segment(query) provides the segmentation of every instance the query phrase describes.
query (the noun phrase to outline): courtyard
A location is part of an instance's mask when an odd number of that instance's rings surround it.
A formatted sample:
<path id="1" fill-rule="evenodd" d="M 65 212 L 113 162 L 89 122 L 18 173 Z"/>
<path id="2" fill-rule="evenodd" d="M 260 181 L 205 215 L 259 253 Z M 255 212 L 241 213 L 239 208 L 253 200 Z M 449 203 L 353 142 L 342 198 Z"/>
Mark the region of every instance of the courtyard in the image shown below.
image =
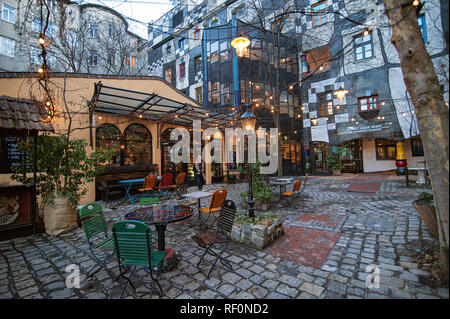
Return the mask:
<path id="1" fill-rule="evenodd" d="M 175 269 L 161 274 L 159 279 L 163 293 L 160 297 L 156 290 L 149 287 L 150 277 L 143 268 L 137 270 L 133 280 L 137 291 L 126 290 L 124 298 L 137 299 L 326 299 L 375 299 L 424 298 L 448 299 L 448 288 L 434 287 L 429 279 L 431 273 L 419 268 L 415 256 L 419 253 L 437 249 L 438 241 L 431 236 L 427 228 L 411 204 L 424 189 L 406 188 L 404 176 L 398 176 L 391 172 L 380 173 L 346 174 L 339 176 L 310 176 L 304 192 L 308 197 L 297 200 L 289 207 L 275 206 L 272 211 L 282 213 L 284 234 L 265 249 L 257 249 L 233 241 L 224 255 L 232 266 L 233 272 L 217 263 L 208 279 L 207 274 L 211 266 L 211 260 L 206 257 L 202 264 L 196 268 L 202 252 L 190 237 L 201 230 L 195 217 L 168 225 L 166 233 L 166 245 L 177 252 L 180 261 Z M 111 278 L 105 270 L 101 270 L 89 279 L 84 274 L 97 263 L 89 254 L 88 245 L 82 229 L 78 229 L 54 238 L 44 233 L 0 242 L 0 298 L 102 299 L 119 298 L 125 284 L 124 279 Z M 205 192 L 224 187 L 228 190 L 227 199 L 233 200 L 240 211 L 241 193 L 247 189 L 248 183 L 204 185 Z M 108 207 L 101 202 L 109 226 L 122 219 L 124 214 L 140 204 Z M 65 269 L 70 263 L 80 267 L 80 288 L 66 288 L 66 279 L 69 274 Z M 379 287 L 367 288 L 368 265 L 376 265 L 379 269 Z M 119 274 L 118 262 L 114 258 L 108 265 L 115 277 Z M 188 191 L 195 191 L 196 187 L 190 187 Z"/>

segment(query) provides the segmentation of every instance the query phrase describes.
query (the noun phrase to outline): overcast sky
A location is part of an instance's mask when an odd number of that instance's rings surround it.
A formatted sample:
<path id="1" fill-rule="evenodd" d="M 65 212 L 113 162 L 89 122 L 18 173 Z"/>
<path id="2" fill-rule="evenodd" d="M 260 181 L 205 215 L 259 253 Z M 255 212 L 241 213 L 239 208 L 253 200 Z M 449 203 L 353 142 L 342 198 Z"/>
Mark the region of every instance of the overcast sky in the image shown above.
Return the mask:
<path id="1" fill-rule="evenodd" d="M 143 23 L 134 22 L 129 20 L 130 26 L 130 31 L 135 33 L 144 38 L 148 39 L 146 23 L 156 20 L 171 9 L 174 8 L 170 0 L 79 0 L 78 4 L 87 3 L 95 3 L 110 7 L 125 16 L 142 22 Z"/>

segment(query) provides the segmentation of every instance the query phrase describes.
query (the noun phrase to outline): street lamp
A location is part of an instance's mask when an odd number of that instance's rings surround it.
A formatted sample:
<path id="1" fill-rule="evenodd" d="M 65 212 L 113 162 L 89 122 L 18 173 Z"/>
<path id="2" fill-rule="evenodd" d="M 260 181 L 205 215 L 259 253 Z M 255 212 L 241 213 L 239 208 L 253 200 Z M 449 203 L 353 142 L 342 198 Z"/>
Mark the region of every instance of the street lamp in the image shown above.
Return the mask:
<path id="1" fill-rule="evenodd" d="M 247 104 L 247 110 L 240 118 L 243 130 L 245 131 L 250 130 L 254 130 L 255 128 L 256 122 L 256 118 L 254 114 L 249 110 L 249 104 Z M 249 190 L 249 195 L 247 203 L 248 203 L 249 211 L 249 216 L 250 218 L 254 217 L 254 206 L 255 202 L 253 198 L 252 177 L 252 169 L 250 164 L 248 161 L 248 168 Z M 247 158 L 249 159 L 249 154 L 247 154 Z"/>
<path id="2" fill-rule="evenodd" d="M 231 47 L 235 48 L 236 49 L 236 53 L 239 57 L 243 57 L 245 52 L 247 48 L 250 44 L 250 40 L 246 37 L 240 36 L 231 40 Z"/>

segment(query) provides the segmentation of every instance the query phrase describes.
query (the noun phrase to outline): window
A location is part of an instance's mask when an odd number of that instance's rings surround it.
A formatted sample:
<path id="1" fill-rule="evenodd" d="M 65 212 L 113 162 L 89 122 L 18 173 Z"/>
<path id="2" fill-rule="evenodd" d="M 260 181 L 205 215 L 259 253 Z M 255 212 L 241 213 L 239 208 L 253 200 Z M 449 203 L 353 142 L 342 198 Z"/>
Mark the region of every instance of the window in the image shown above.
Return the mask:
<path id="1" fill-rule="evenodd" d="M 327 22 L 327 14 L 326 1 L 322 1 L 312 6 L 312 23 L 313 27 L 318 26 Z"/>
<path id="2" fill-rule="evenodd" d="M 88 61 L 88 65 L 91 66 L 97 66 L 97 61 L 98 63 L 97 58 L 98 60 L 97 52 L 95 51 L 89 51 Z"/>
<path id="3" fill-rule="evenodd" d="M 393 141 L 385 139 L 376 139 L 376 159 L 379 160 L 395 160 L 396 156 L 396 145 L 395 141 Z"/>
<path id="4" fill-rule="evenodd" d="M 178 47 L 180 50 L 184 50 L 185 42 L 185 38 L 182 38 L 178 40 Z"/>
<path id="5" fill-rule="evenodd" d="M 109 23 L 108 31 L 109 37 L 114 38 L 115 38 L 116 34 L 115 27 L 114 23 Z"/>
<path id="6" fill-rule="evenodd" d="M 125 60 L 125 64 L 131 68 L 134 68 L 136 65 L 136 57 L 132 56 L 126 56 Z"/>
<path id="7" fill-rule="evenodd" d="M 113 50 L 108 50 L 107 59 L 109 67 L 110 66 L 114 66 L 115 64 L 115 51 Z"/>
<path id="8" fill-rule="evenodd" d="M 89 27 L 89 34 L 90 38 L 98 38 L 98 33 L 99 31 L 98 24 L 90 24 Z"/>
<path id="9" fill-rule="evenodd" d="M 110 160 L 105 164 L 108 166 L 119 166 L 124 164 L 121 161 L 121 149 L 120 130 L 115 126 L 111 124 L 103 124 L 97 128 L 96 133 L 96 151 L 105 150 L 113 150 L 114 152 Z"/>
<path id="10" fill-rule="evenodd" d="M 151 151 L 152 147 L 152 140 L 151 135 L 147 128 L 140 124 L 131 124 L 124 132 L 124 137 L 123 141 L 124 145 L 124 165 L 147 165 L 152 163 L 152 155 Z"/>
<path id="11" fill-rule="evenodd" d="M 35 17 L 34 18 L 32 22 L 32 31 L 35 32 L 40 32 L 41 24 L 41 22 L 39 18 Z"/>
<path id="12" fill-rule="evenodd" d="M 200 30 L 197 26 L 194 31 L 194 40 L 199 40 L 200 38 Z"/>
<path id="13" fill-rule="evenodd" d="M 327 92 L 319 94 L 318 93 L 319 109 L 319 117 L 324 117 L 327 115 L 332 115 L 333 113 L 333 96 L 332 92 Z"/>
<path id="14" fill-rule="evenodd" d="M 412 138 L 411 140 L 411 144 L 412 156 L 416 157 L 419 156 L 424 156 L 423 146 L 420 138 Z"/>
<path id="15" fill-rule="evenodd" d="M 169 54 L 171 53 L 172 49 L 171 45 L 169 43 L 166 48 L 166 53 Z"/>
<path id="16" fill-rule="evenodd" d="M 359 111 L 361 112 L 374 110 L 378 110 L 379 108 L 379 104 L 378 95 L 374 96 L 364 97 L 358 98 L 358 103 Z"/>
<path id="17" fill-rule="evenodd" d="M 417 21 L 422 34 L 423 39 L 426 44 L 427 41 L 427 34 L 426 30 L 425 15 L 423 14 L 418 17 Z"/>
<path id="18" fill-rule="evenodd" d="M 195 88 L 195 97 L 197 102 L 201 104 L 203 103 L 203 93 L 202 86 Z"/>
<path id="19" fill-rule="evenodd" d="M 0 54 L 10 57 L 14 57 L 15 51 L 15 41 L 7 38 L 3 37 L 0 36 Z"/>
<path id="20" fill-rule="evenodd" d="M 5 4 L 3 4 L 2 7 L 2 19 L 11 23 L 15 23 L 15 8 Z"/>
<path id="21" fill-rule="evenodd" d="M 219 53 L 217 52 L 215 53 L 213 53 L 211 57 L 211 62 L 210 62 L 211 64 L 219 61 Z"/>
<path id="22" fill-rule="evenodd" d="M 57 36 L 57 28 L 56 24 L 52 23 L 49 23 L 47 27 L 46 33 L 48 37 L 53 38 Z"/>
<path id="23" fill-rule="evenodd" d="M 41 53 L 41 49 L 36 47 L 30 47 L 30 58 L 32 63 L 35 64 L 40 65 L 43 63 Z"/>
<path id="24" fill-rule="evenodd" d="M 165 72 L 165 80 L 170 83 L 172 83 L 172 69 L 168 68 L 170 69 L 166 69 Z"/>
<path id="25" fill-rule="evenodd" d="M 358 61 L 370 58 L 373 56 L 373 42 L 372 33 L 367 34 L 369 35 L 364 36 L 360 35 L 354 39 L 355 45 L 355 60 Z"/>
<path id="26" fill-rule="evenodd" d="M 180 11 L 172 17 L 172 27 L 174 28 L 182 23 L 184 19 L 183 10 Z"/>
<path id="27" fill-rule="evenodd" d="M 202 68 L 202 57 L 200 56 L 196 56 L 194 59 L 194 73 L 196 73 L 201 72 Z"/>
<path id="28" fill-rule="evenodd" d="M 326 71 L 330 69 L 330 51 L 329 46 L 323 46 L 310 51 L 306 54 L 306 63 L 307 63 L 306 67 L 310 72 L 314 72 L 316 73 Z"/>
<path id="29" fill-rule="evenodd" d="M 181 79 L 185 78 L 185 62 L 183 62 L 179 64 L 179 69 L 180 73 L 179 74 L 179 78 Z"/>

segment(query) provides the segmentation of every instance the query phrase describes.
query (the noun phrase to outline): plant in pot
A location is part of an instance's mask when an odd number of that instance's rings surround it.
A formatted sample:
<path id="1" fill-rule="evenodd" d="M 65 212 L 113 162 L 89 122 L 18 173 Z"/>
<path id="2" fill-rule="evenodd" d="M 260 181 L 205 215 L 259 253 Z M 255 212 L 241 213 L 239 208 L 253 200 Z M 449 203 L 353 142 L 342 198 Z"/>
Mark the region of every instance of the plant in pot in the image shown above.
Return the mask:
<path id="1" fill-rule="evenodd" d="M 111 158 L 113 151 L 94 152 L 88 157 L 86 150 L 87 144 L 84 139 L 70 140 L 65 136 L 54 137 L 41 134 L 38 138 L 36 153 L 37 171 L 36 190 L 41 199 L 41 203 L 44 209 L 44 223 L 47 234 L 56 236 L 72 230 L 78 226 L 76 208 L 81 198 L 88 192 L 84 186 L 87 182 L 92 182 L 95 176 L 103 171 L 101 165 Z M 14 173 L 10 178 L 25 184 L 33 184 L 33 177 L 28 174 L 32 171 L 28 164 L 33 155 L 33 147 L 31 143 L 24 142 L 19 145 L 19 150 L 25 154 L 22 164 L 14 168 Z"/>
<path id="2" fill-rule="evenodd" d="M 341 175 L 341 169 L 342 167 L 340 157 L 340 152 L 339 150 L 327 154 L 327 161 L 328 165 L 333 171 L 333 175 L 337 176 Z"/>
<path id="3" fill-rule="evenodd" d="M 275 195 L 268 185 L 265 178 L 260 173 L 261 164 L 258 159 L 255 164 L 251 164 L 252 176 L 253 196 L 255 200 L 255 208 L 262 210 L 268 210 L 270 207 L 275 197 Z M 246 192 L 241 193 L 243 207 L 247 207 L 248 191 L 244 191 Z"/>
<path id="4" fill-rule="evenodd" d="M 422 219 L 425 223 L 432 236 L 439 240 L 438 223 L 436 213 L 434 205 L 434 198 L 432 194 L 426 192 L 422 192 L 419 196 L 417 200 L 412 203 L 414 207 L 419 214 Z"/>

